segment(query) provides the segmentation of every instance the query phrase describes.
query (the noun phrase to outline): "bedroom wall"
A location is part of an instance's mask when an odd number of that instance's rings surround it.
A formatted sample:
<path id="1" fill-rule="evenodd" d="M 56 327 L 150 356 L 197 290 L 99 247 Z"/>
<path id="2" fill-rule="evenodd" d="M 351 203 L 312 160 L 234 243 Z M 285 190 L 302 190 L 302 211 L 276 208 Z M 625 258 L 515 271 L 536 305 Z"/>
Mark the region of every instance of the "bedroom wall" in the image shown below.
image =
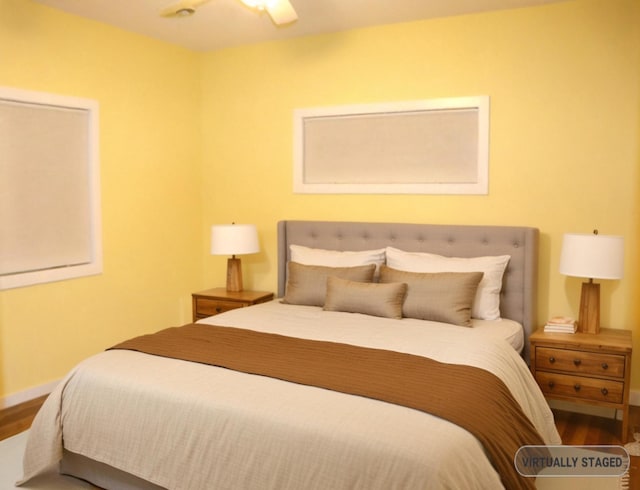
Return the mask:
<path id="1" fill-rule="evenodd" d="M 76 362 L 125 338 L 190 320 L 190 293 L 201 286 L 200 136 L 199 131 L 200 57 L 196 53 L 65 14 L 25 0 L 0 0 L 0 85 L 96 99 L 100 105 L 100 144 L 104 266 L 103 275 L 0 292 L 0 407 L 37 393 L 41 386 L 63 376 Z"/>
<path id="2" fill-rule="evenodd" d="M 101 276 L 0 292 L 0 405 L 28 395 L 60 377 L 79 360 L 127 336 L 190 320 L 190 292 L 224 283 L 226 258 L 209 256 L 209 225 L 234 221 L 258 224 L 263 252 L 243 257 L 245 287 L 274 291 L 276 286 L 276 222 L 280 219 L 318 219 L 531 225 L 541 228 L 540 298 L 538 316 L 542 321 L 550 314 L 576 314 L 581 280 L 561 276 L 557 271 L 562 233 L 600 231 L 626 237 L 626 276 L 623 281 L 602 283 L 603 324 L 634 330 L 636 350 L 640 349 L 639 265 L 637 216 L 640 205 L 640 6 L 635 0 L 578 0 L 547 6 L 373 28 L 198 54 L 53 10 L 26 0 L 0 0 L 0 85 L 94 98 L 100 102 L 102 203 L 105 269 Z M 485 94 L 491 97 L 490 193 L 486 196 L 364 195 L 297 195 L 292 192 L 292 112 L 294 108 L 468 95 Z M 640 391 L 640 375 L 632 376 L 633 388 Z M 637 354 L 633 373 L 640 372 Z"/>
<path id="3" fill-rule="evenodd" d="M 223 50 L 205 54 L 203 68 L 203 235 L 204 281 L 211 286 L 224 284 L 225 258 L 207 256 L 208 226 L 213 223 L 249 222 L 258 224 L 263 248 L 260 254 L 243 257 L 245 287 L 273 291 L 276 286 L 276 222 L 281 219 L 318 219 L 490 224 L 535 226 L 541 230 L 540 279 L 538 317 L 542 322 L 551 314 L 577 315 L 581 280 L 560 275 L 557 266 L 564 232 L 623 234 L 626 241 L 625 278 L 621 281 L 602 281 L 602 324 L 634 330 L 634 348 L 640 353 L 640 279 L 638 210 L 640 205 L 640 4 L 633 0 L 576 0 L 545 6 L 401 24 Z M 304 195 L 292 193 L 292 112 L 295 108 L 461 96 L 484 95 L 491 96 L 490 190 L 487 196 L 386 195 Z M 632 387 L 640 390 L 640 355 L 636 355 Z"/>

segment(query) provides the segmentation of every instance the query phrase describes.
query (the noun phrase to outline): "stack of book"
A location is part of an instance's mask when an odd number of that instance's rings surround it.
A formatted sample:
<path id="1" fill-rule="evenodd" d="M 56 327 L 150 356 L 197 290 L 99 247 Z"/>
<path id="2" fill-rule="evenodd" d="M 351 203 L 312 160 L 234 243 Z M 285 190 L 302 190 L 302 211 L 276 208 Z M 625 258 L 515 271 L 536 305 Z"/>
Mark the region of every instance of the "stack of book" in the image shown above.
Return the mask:
<path id="1" fill-rule="evenodd" d="M 577 325 L 576 320 L 570 317 L 557 316 L 549 319 L 544 328 L 544 332 L 571 333 L 575 333 L 577 329 Z"/>

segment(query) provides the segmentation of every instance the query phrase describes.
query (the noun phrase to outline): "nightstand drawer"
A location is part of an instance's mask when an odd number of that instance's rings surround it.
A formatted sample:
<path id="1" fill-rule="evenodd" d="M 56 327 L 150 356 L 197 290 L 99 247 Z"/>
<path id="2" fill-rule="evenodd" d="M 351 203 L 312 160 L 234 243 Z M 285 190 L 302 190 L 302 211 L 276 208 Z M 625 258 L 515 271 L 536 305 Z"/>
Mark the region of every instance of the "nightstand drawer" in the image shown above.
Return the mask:
<path id="1" fill-rule="evenodd" d="M 245 303 L 233 301 L 213 300 L 212 299 L 198 298 L 196 301 L 196 312 L 199 317 L 203 317 L 212 316 L 230 310 L 250 305 L 249 303 Z"/>
<path id="2" fill-rule="evenodd" d="M 584 375 L 590 375 L 620 378 L 624 378 L 625 370 L 625 355 L 606 354 L 595 352 L 587 352 L 575 350 L 541 347 L 537 347 L 535 355 L 536 369 L 559 371 Z"/>
<path id="3" fill-rule="evenodd" d="M 577 399 L 606 402 L 618 404 L 623 402 L 624 383 L 616 381 L 601 379 L 544 372 L 538 371 L 535 376 L 537 382 L 544 394 Z"/>
<path id="4" fill-rule="evenodd" d="M 222 313 L 231 310 L 254 305 L 272 300 L 274 295 L 270 292 L 260 291 L 247 291 L 247 290 L 236 292 L 227 291 L 226 288 L 214 288 L 194 293 L 192 293 L 192 316 L 194 322 L 201 319 Z"/>

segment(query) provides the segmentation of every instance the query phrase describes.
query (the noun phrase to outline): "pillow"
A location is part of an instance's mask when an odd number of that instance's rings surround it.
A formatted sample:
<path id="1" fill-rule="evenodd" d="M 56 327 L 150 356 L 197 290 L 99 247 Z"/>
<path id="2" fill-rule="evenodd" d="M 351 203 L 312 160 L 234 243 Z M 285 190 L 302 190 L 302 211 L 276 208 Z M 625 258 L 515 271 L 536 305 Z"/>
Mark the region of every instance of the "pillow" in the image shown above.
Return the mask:
<path id="1" fill-rule="evenodd" d="M 483 272 L 456 272 L 422 273 L 410 272 L 397 270 L 383 265 L 380 272 L 380 283 L 393 283 L 401 282 L 407 284 L 407 295 L 402 310 L 405 317 L 442 322 L 467 327 L 471 327 L 471 310 L 478 286 L 483 276 Z"/>
<path id="2" fill-rule="evenodd" d="M 323 306 L 326 294 L 326 287 L 327 277 L 334 276 L 355 281 L 366 282 L 371 282 L 376 266 L 372 264 L 353 267 L 331 267 L 311 265 L 305 265 L 294 262 L 288 262 L 288 277 L 284 296 L 282 303 L 302 305 L 319 306 Z"/>
<path id="3" fill-rule="evenodd" d="M 380 265 L 385 262 L 385 249 L 358 251 L 341 251 L 312 248 L 294 244 L 290 245 L 291 261 L 308 265 L 317 265 L 333 267 L 348 267 L 372 264 Z"/>
<path id="4" fill-rule="evenodd" d="M 387 265 L 392 268 L 400 270 L 416 272 L 483 272 L 484 275 L 478 287 L 472 309 L 472 317 L 485 320 L 496 320 L 500 318 L 500 295 L 503 275 L 510 257 L 509 255 L 476 257 L 470 258 L 446 257 L 434 254 L 408 252 L 390 247 L 386 248 Z"/>
<path id="5" fill-rule="evenodd" d="M 407 290 L 407 285 L 402 283 L 389 283 L 385 284 L 356 282 L 339 278 L 331 275 L 327 280 L 327 289 L 324 310 L 331 311 L 338 311 L 363 314 L 382 317 L 398 319 L 402 319 L 402 309 Z"/>

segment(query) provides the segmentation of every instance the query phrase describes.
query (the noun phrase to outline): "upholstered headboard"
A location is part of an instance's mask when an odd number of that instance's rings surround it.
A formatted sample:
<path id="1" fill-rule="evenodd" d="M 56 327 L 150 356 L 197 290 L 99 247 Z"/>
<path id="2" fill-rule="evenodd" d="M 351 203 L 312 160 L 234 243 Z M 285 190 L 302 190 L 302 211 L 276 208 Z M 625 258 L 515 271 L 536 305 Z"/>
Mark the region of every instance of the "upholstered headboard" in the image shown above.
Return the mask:
<path id="1" fill-rule="evenodd" d="M 368 250 L 390 246 L 407 251 L 426 252 L 455 257 L 469 257 L 499 255 L 510 255 L 511 257 L 504 275 L 500 306 L 501 316 L 520 322 L 525 329 L 525 341 L 536 327 L 536 308 L 539 229 L 530 227 L 502 226 L 452 225 L 350 222 L 306 221 L 279 221 L 278 226 L 278 296 L 284 295 L 291 244 L 334 250 Z M 529 359 L 528 344 L 527 340 L 523 353 L 525 360 Z"/>

